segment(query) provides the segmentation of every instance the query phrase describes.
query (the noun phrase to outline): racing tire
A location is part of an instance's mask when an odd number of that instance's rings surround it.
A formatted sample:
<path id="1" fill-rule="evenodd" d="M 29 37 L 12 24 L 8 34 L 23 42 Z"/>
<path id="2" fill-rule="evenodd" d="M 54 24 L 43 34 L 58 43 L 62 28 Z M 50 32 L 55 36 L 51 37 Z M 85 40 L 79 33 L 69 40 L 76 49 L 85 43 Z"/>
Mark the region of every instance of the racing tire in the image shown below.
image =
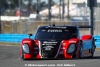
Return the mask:
<path id="1" fill-rule="evenodd" d="M 74 54 L 73 53 L 72 58 L 76 58 L 76 54 Z"/>
<path id="2" fill-rule="evenodd" d="M 79 56 L 77 57 L 76 53 L 77 52 L 73 53 L 72 58 L 75 59 L 81 59 L 80 55 L 80 51 L 79 53 Z"/>
<path id="3" fill-rule="evenodd" d="M 92 48 L 91 51 L 92 56 L 88 57 L 90 58 L 93 58 L 93 53 Z"/>
<path id="4" fill-rule="evenodd" d="M 93 37 L 93 48 L 92 46 L 91 52 L 92 56 L 89 57 L 92 58 L 93 58 L 93 49 L 95 52 L 96 45 L 95 47 L 94 39 Z"/>
<path id="5" fill-rule="evenodd" d="M 75 45 L 75 49 L 73 53 L 72 54 L 72 58 L 75 59 L 77 58 L 76 54 L 77 48 Z"/>

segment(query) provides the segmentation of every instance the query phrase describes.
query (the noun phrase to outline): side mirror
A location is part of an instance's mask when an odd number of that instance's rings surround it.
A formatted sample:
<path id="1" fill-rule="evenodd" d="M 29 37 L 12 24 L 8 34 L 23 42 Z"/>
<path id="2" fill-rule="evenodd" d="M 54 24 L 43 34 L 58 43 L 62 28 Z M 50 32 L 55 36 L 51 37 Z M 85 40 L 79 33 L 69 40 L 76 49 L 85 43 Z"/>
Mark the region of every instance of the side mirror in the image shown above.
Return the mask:
<path id="1" fill-rule="evenodd" d="M 80 42 L 82 46 L 83 41 L 81 39 Z"/>
<path id="2" fill-rule="evenodd" d="M 97 41 L 97 39 L 94 39 L 94 41 Z"/>
<path id="3" fill-rule="evenodd" d="M 32 35 L 32 34 L 27 34 L 29 35 L 29 39 Z"/>

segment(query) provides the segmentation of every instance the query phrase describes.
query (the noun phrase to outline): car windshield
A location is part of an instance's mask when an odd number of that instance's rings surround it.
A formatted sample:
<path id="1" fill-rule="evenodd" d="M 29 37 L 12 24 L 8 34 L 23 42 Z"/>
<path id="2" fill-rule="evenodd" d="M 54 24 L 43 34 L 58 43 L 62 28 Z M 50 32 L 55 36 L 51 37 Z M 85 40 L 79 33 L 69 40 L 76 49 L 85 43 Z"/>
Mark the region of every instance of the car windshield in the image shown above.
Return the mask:
<path id="1" fill-rule="evenodd" d="M 49 32 L 45 32 L 47 31 L 42 32 L 40 31 L 39 33 L 38 31 L 35 37 L 35 39 L 68 39 L 72 38 L 74 33 L 75 33 L 75 31 L 71 31 L 67 30 L 69 31 L 65 31 L 61 32 L 63 31 L 53 32 L 55 31 Z"/>

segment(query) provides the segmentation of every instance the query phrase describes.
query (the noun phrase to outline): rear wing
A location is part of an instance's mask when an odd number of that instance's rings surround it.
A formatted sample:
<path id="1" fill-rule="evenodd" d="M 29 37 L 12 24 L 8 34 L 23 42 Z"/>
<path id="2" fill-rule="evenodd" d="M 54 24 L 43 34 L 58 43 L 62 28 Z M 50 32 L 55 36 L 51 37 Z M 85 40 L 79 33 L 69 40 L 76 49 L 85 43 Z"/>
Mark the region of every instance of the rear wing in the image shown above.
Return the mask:
<path id="1" fill-rule="evenodd" d="M 94 35 L 94 27 L 92 26 L 78 26 L 78 28 L 90 28 L 90 31 L 91 35 Z"/>
<path id="2" fill-rule="evenodd" d="M 76 26 L 79 28 L 93 28 L 93 26 Z"/>

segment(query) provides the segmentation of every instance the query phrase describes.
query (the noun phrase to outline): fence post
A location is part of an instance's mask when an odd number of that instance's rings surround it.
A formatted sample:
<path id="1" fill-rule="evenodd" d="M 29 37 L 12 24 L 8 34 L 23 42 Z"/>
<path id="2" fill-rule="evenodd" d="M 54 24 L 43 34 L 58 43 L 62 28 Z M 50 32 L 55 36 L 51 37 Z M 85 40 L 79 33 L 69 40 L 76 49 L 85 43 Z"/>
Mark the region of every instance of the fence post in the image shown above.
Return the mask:
<path id="1" fill-rule="evenodd" d="M 1 6 L 0 7 L 0 34 L 1 32 Z M 0 3 L 1 4 L 1 1 Z"/>

